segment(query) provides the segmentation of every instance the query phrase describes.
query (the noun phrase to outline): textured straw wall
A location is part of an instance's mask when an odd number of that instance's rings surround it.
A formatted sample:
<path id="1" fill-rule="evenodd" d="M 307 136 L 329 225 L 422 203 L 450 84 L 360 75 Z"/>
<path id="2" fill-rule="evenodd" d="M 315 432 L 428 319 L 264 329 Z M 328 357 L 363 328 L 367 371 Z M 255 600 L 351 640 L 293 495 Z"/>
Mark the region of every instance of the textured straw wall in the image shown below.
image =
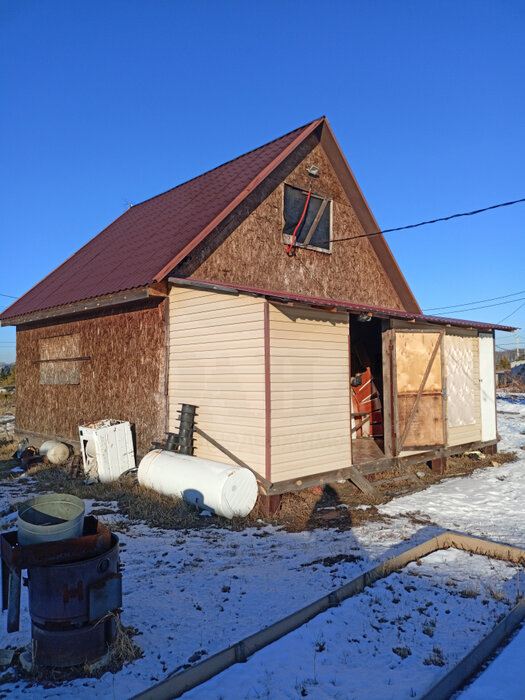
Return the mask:
<path id="1" fill-rule="evenodd" d="M 154 306 L 132 311 L 95 316 L 76 321 L 17 330 L 17 401 L 16 426 L 18 430 L 61 436 L 67 439 L 78 440 L 78 426 L 102 418 L 112 418 L 131 421 L 135 426 L 138 453 L 148 452 L 151 440 L 163 438 L 165 426 L 165 301 L 156 301 Z M 52 345 L 56 345 L 60 336 L 78 337 L 78 345 L 74 350 L 88 359 L 73 363 L 79 368 L 79 381 L 75 384 L 42 384 L 41 348 L 49 346 L 45 339 L 54 338 Z"/>
<path id="2" fill-rule="evenodd" d="M 207 242 L 193 252 L 174 272 L 183 276 L 188 275 L 195 278 L 267 288 L 308 295 L 339 299 L 402 310 L 402 304 L 369 241 L 364 239 L 333 244 L 331 254 L 298 248 L 294 258 L 287 257 L 282 235 L 283 182 L 302 188 L 308 188 L 309 178 L 305 168 L 313 163 L 320 167 L 320 177 L 313 180 L 313 192 L 331 198 L 333 202 L 333 217 L 332 238 L 340 238 L 359 235 L 364 232 L 322 147 L 318 144 L 287 174 L 282 168 L 272 176 L 273 190 L 229 236 L 225 237 L 223 231 L 212 234 Z"/>

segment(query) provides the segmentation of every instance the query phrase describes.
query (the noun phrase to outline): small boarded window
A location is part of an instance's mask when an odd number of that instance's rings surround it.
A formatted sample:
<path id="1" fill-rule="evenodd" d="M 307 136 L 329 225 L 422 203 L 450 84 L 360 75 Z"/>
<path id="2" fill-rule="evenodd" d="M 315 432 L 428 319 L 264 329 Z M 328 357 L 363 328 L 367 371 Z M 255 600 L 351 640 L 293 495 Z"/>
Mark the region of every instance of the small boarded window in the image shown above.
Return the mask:
<path id="1" fill-rule="evenodd" d="M 330 252 L 331 230 L 331 200 L 312 194 L 309 201 L 304 217 L 295 235 L 295 244 L 299 247 L 306 247 L 325 252 Z M 291 244 L 293 233 L 302 217 L 309 192 L 285 184 L 284 191 L 284 220 L 283 237 L 286 244 Z"/>
<path id="2" fill-rule="evenodd" d="M 82 361 L 88 359 L 80 356 L 80 334 L 71 334 L 41 339 L 39 343 L 40 359 L 36 362 L 40 363 L 40 385 L 76 385 L 80 383 L 80 373 Z"/>

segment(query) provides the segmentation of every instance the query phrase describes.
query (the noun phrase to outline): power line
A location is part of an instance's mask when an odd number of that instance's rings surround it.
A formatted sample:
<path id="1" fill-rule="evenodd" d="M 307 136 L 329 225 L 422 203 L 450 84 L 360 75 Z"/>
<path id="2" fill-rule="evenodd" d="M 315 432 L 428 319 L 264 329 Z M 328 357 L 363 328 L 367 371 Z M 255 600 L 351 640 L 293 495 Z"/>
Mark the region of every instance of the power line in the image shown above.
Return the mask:
<path id="1" fill-rule="evenodd" d="M 14 299 L 18 299 L 20 297 L 2 293 L 0 293 L 0 296 L 6 297 Z"/>
<path id="2" fill-rule="evenodd" d="M 506 320 L 511 316 L 518 312 L 524 305 L 525 307 L 525 302 L 522 304 L 509 314 L 498 322 L 498 324 L 499 324 Z"/>
<path id="3" fill-rule="evenodd" d="M 354 240 L 362 238 L 366 238 L 387 233 L 395 232 L 419 227 L 449 220 L 456 218 L 476 215 L 487 211 L 509 206 L 519 203 L 525 202 L 525 198 L 506 202 L 467 212 L 460 213 L 421 222 L 414 224 L 393 228 L 383 230 L 365 234 L 337 239 L 333 239 L 332 242 L 338 242 Z"/>
<path id="4" fill-rule="evenodd" d="M 469 306 L 474 304 L 485 303 L 483 302 L 493 301 L 506 298 L 520 294 L 524 294 L 525 290 L 517 292 L 492 298 L 486 299 L 470 302 L 466 302 L 462 304 L 453 305 L 447 306 L 435 307 L 424 309 L 425 312 L 429 311 L 444 310 L 452 309 L 457 308 L 461 306 Z M 512 303 L 513 300 L 509 300 L 511 301 L 506 303 Z"/>
<path id="5" fill-rule="evenodd" d="M 505 305 L 514 302 L 521 301 L 525 301 L 525 296 L 520 298 L 511 300 L 511 301 L 502 302 L 498 302 L 494 304 L 489 304 L 475 307 L 471 308 L 465 308 L 455 309 L 453 313 L 468 312 L 488 308 L 497 307 L 495 306 Z M 443 314 L 446 316 L 448 314 Z"/>

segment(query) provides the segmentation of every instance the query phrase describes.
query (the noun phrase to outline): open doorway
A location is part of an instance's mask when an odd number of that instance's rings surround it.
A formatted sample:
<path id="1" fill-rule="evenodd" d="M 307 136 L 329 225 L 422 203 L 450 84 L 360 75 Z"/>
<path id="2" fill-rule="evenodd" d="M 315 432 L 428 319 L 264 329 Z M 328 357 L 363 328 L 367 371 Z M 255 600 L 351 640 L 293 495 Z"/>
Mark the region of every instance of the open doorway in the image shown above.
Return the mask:
<path id="1" fill-rule="evenodd" d="M 382 328 L 382 320 L 362 314 L 358 316 L 350 314 L 350 346 L 351 358 L 350 362 L 351 380 L 352 418 L 353 462 L 357 464 L 383 457 L 384 453 L 383 387 Z"/>

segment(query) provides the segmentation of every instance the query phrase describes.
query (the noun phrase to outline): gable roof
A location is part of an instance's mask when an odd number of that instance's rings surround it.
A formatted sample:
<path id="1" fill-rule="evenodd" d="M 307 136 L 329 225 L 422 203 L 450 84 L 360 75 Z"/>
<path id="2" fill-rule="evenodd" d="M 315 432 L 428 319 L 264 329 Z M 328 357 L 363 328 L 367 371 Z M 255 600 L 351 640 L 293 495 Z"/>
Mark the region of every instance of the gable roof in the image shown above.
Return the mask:
<path id="1" fill-rule="evenodd" d="M 321 125 L 324 139 L 330 138 L 333 149 L 332 157 L 342 159 L 342 167 L 356 189 L 355 205 L 358 216 L 377 231 L 377 225 L 334 138 L 324 116 L 281 137 L 129 209 L 14 303 L 0 314 L 0 320 L 15 319 L 25 315 L 119 292 L 148 286 L 165 278 L 182 259 L 212 231 L 272 172 Z M 383 237 L 378 235 L 370 240 L 383 263 L 388 265 L 407 307 L 419 308 Z"/>

